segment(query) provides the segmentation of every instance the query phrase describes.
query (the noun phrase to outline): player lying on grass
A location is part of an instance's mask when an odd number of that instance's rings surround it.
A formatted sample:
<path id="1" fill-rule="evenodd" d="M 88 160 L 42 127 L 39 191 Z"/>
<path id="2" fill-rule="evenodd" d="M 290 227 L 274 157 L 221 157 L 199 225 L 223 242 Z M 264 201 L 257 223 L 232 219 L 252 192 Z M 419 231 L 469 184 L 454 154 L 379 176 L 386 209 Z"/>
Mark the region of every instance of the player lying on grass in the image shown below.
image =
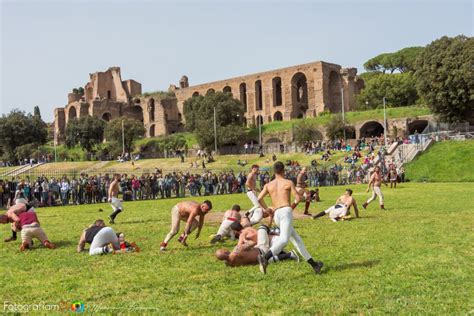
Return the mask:
<path id="1" fill-rule="evenodd" d="M 18 232 L 14 222 L 14 218 L 15 218 L 23 212 L 30 210 L 34 212 L 35 211 L 32 203 L 28 204 L 26 199 L 20 197 L 20 198 L 14 200 L 15 202 L 13 206 L 9 207 L 6 214 L 11 220 L 11 226 L 12 236 L 5 239 L 3 240 L 6 242 L 14 241 L 17 240 L 17 232 Z"/>
<path id="2" fill-rule="evenodd" d="M 186 201 L 178 203 L 172 208 L 171 213 L 172 220 L 170 232 L 167 235 L 164 240 L 160 245 L 160 250 L 165 251 L 169 241 L 178 233 L 180 226 L 180 221 L 187 222 L 184 231 L 180 236 L 178 240 L 180 242 L 185 246 L 187 246 L 186 240 L 189 234 L 196 228 L 198 228 L 196 235 L 196 240 L 200 235 L 201 230 L 204 223 L 204 217 L 212 208 L 212 204 L 208 199 L 202 203 L 198 203 L 193 201 Z M 199 221 L 195 218 L 199 215 Z"/>
<path id="3" fill-rule="evenodd" d="M 57 247 L 54 244 L 50 242 L 44 230 L 40 227 L 40 223 L 34 210 L 26 205 L 22 204 L 26 211 L 19 212 L 18 216 L 15 212 L 5 214 L 0 217 L 0 223 L 5 224 L 11 221 L 15 227 L 16 232 L 21 230 L 22 243 L 20 247 L 20 252 L 31 248 L 32 244 L 32 239 L 37 238 L 46 248 L 53 249 Z M 18 211 L 20 208 L 20 204 L 16 204 Z"/>
<path id="4" fill-rule="evenodd" d="M 348 215 L 350 214 L 350 208 L 353 207 L 355 214 L 358 219 L 359 215 L 358 208 L 356 201 L 352 196 L 353 191 L 350 189 L 346 189 L 344 194 L 339 197 L 336 201 L 336 204 L 332 206 L 326 210 L 319 213 L 313 216 L 314 219 L 329 214 L 329 218 L 334 222 L 336 222 L 340 220 L 344 220 L 349 219 Z"/>
<path id="5" fill-rule="evenodd" d="M 245 227 L 249 227 L 254 225 L 260 223 L 262 219 L 270 217 L 270 213 L 266 211 L 261 207 L 253 207 L 246 213 L 245 214 L 241 221 L 242 226 Z"/>
<path id="6" fill-rule="evenodd" d="M 225 261 L 226 265 L 233 267 L 247 265 L 254 265 L 258 264 L 258 256 L 268 250 L 272 243 L 272 241 L 275 241 L 280 237 L 269 230 L 267 226 L 261 225 L 258 230 L 251 227 L 243 228 L 239 223 L 235 223 L 231 226 L 236 232 L 240 232 L 238 245 L 234 248 L 232 252 L 226 249 L 220 249 L 216 251 L 216 256 L 218 260 Z M 288 253 L 283 251 L 269 260 L 275 262 L 290 259 L 299 261 L 299 257 L 293 249 L 292 251 Z"/>
<path id="7" fill-rule="evenodd" d="M 231 210 L 227 210 L 224 214 L 222 222 L 216 235 L 211 239 L 211 244 L 215 244 L 217 241 L 221 241 L 225 237 L 230 237 L 233 241 L 236 237 L 233 230 L 231 229 L 231 225 L 235 222 L 240 222 L 241 220 L 240 210 L 240 206 L 236 204 L 237 205 L 233 205 Z"/>
<path id="8" fill-rule="evenodd" d="M 129 243 L 125 241 L 123 233 L 118 234 L 110 227 L 106 227 L 105 223 L 102 219 L 98 219 L 86 229 L 81 234 L 77 248 L 77 252 L 79 253 L 83 251 L 86 244 L 90 244 L 89 255 L 97 255 L 121 252 L 130 252 L 134 251 L 139 252 L 140 250 L 135 243 Z"/>

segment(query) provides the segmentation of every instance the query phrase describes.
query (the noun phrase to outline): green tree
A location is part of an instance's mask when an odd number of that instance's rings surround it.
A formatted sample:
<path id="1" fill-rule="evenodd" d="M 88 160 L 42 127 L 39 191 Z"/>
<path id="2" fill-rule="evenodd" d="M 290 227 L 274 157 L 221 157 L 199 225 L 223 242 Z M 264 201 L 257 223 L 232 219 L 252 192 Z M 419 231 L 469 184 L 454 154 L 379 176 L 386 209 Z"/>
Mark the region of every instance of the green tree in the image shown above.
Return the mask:
<path id="1" fill-rule="evenodd" d="M 133 146 L 134 141 L 144 136 L 145 132 L 145 129 L 140 121 L 125 117 L 121 117 L 114 120 L 110 122 L 106 125 L 105 132 L 106 139 L 122 147 L 122 122 L 123 120 L 124 132 L 124 143 L 126 152 L 132 152 Z"/>
<path id="2" fill-rule="evenodd" d="M 393 53 L 384 53 L 374 57 L 370 59 L 364 64 L 364 68 L 369 72 L 379 72 L 384 73 L 388 70 L 391 74 L 397 71 L 403 73 L 409 71 L 415 71 L 415 62 L 417 58 L 423 50 L 423 47 L 407 47 Z"/>
<path id="3" fill-rule="evenodd" d="M 415 104 L 419 98 L 416 87 L 416 80 L 412 72 L 404 72 L 406 73 L 388 74 L 378 73 L 371 75 L 369 79 L 365 82 L 365 86 L 356 98 L 358 109 L 375 108 L 381 106 L 383 97 L 385 97 L 389 101 L 391 106 L 406 106 Z"/>
<path id="4" fill-rule="evenodd" d="M 417 60 L 415 76 L 417 80 L 417 87 L 419 92 L 433 112 L 437 114 L 442 119 L 448 122 L 457 122 L 466 120 L 468 114 L 474 107 L 474 73 L 473 69 L 474 61 L 474 38 L 461 35 L 453 38 L 443 37 L 434 41 L 426 47 Z"/>
<path id="5" fill-rule="evenodd" d="M 322 139 L 322 135 L 318 129 L 317 129 L 316 125 L 307 120 L 301 120 L 301 121 L 294 125 L 294 138 L 298 145 L 301 145 L 309 141 L 323 140 Z"/>
<path id="6" fill-rule="evenodd" d="M 80 144 L 81 148 L 88 152 L 94 152 L 94 147 L 102 142 L 104 137 L 105 121 L 96 117 L 86 116 L 79 119 L 69 121 L 66 127 L 65 136 L 65 143 L 68 148 L 70 148 Z"/>
<path id="7" fill-rule="evenodd" d="M 240 101 L 235 99 L 228 93 L 217 92 L 204 96 L 200 96 L 191 98 L 185 101 L 184 106 L 184 114 L 186 119 L 187 129 L 196 133 L 199 145 L 205 150 L 210 151 L 214 148 L 214 107 L 216 110 L 216 120 L 218 145 L 240 144 L 245 138 L 245 127 L 243 123 L 244 111 L 244 106 Z"/>
<path id="8" fill-rule="evenodd" d="M 331 119 L 326 125 L 326 137 L 329 139 L 333 139 L 342 138 L 344 135 L 344 131 L 345 127 L 347 132 L 347 129 L 343 121 L 342 114 L 335 114 Z"/>
<path id="9" fill-rule="evenodd" d="M 18 147 L 28 144 L 34 144 L 35 147 L 46 143 L 48 134 L 46 123 L 42 121 L 40 117 L 31 115 L 31 113 L 26 114 L 26 113 L 17 109 L 13 109 L 9 114 L 4 114 L 0 119 L 0 138 L 2 141 L 2 150 L 4 154 L 4 159 L 15 161 L 17 158 L 16 151 Z"/>
<path id="10" fill-rule="evenodd" d="M 34 114 L 33 114 L 34 116 L 40 118 L 41 120 L 41 115 L 39 106 L 35 106 L 34 109 Z"/>

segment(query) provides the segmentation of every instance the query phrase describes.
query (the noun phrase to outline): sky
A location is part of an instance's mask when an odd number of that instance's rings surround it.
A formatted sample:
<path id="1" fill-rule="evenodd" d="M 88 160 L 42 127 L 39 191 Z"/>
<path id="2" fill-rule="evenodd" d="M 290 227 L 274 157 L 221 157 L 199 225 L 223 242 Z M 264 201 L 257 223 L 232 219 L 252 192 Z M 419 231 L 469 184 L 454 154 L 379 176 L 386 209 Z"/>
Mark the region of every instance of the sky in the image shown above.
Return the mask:
<path id="1" fill-rule="evenodd" d="M 370 1 L 190 1 L 124 1 L 78 0 L 48 1 L 0 0 L 1 32 L 1 51 L 0 113 L 5 114 L 16 108 L 31 113 L 35 105 L 39 106 L 44 120 L 50 122 L 54 120 L 54 108 L 66 106 L 67 95 L 72 89 L 86 84 L 90 73 L 107 70 L 111 66 L 121 66 L 122 80 L 133 79 L 141 83 L 143 92 L 167 90 L 170 84 L 177 84 L 182 75 L 187 75 L 191 85 L 213 81 L 320 60 L 356 68 L 361 74 L 365 61 L 381 53 L 394 51 L 411 46 L 424 46 L 442 36 L 473 35 L 473 1 L 390 1 L 386 0 Z"/>

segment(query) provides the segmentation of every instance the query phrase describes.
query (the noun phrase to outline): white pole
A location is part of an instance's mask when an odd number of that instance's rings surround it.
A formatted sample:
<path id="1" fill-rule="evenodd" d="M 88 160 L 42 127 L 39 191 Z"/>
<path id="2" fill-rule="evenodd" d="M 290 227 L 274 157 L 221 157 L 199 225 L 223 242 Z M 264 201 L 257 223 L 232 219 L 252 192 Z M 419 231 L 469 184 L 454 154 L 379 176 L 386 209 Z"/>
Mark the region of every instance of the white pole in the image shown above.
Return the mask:
<path id="1" fill-rule="evenodd" d="M 122 140 L 123 154 L 123 158 L 125 155 L 125 147 L 124 132 L 124 120 L 122 120 Z"/>
<path id="2" fill-rule="evenodd" d="M 386 109 L 386 99 L 387 98 L 383 97 L 383 101 L 384 117 L 384 136 L 385 146 L 387 146 L 387 126 Z"/>
<path id="3" fill-rule="evenodd" d="M 216 109 L 214 106 L 214 130 L 215 146 L 215 153 L 217 156 L 217 132 L 216 115 Z"/>
<path id="4" fill-rule="evenodd" d="M 342 111 L 343 127 L 344 143 L 346 142 L 346 138 L 345 123 L 345 118 L 344 101 L 344 90 L 345 89 L 341 88 L 341 97 Z"/>

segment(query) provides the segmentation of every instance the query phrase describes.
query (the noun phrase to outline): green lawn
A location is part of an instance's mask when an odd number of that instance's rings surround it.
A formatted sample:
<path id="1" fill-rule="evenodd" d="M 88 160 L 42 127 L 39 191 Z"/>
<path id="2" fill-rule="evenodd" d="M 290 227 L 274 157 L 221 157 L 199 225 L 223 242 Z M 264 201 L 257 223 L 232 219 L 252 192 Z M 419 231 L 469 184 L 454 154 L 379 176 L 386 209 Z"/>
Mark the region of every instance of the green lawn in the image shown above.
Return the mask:
<path id="1" fill-rule="evenodd" d="M 474 140 L 468 140 L 466 141 L 448 141 L 436 143 L 424 153 L 419 156 L 406 166 L 406 173 L 408 178 L 413 181 L 444 182 L 450 182 L 454 181 L 463 182 L 474 182 Z"/>
<path id="2" fill-rule="evenodd" d="M 115 228 L 143 247 L 141 253 L 89 257 L 87 253 L 76 254 L 75 249 L 81 230 L 97 218 L 105 218 L 109 211 L 109 205 L 76 206 L 38 209 L 39 217 L 51 240 L 60 246 L 54 251 L 41 248 L 22 253 L 18 251 L 19 243 L 0 243 L 0 264 L 3 268 L 0 290 L 0 298 L 11 303 L 28 304 L 36 303 L 55 304 L 64 301 L 82 300 L 87 312 L 98 306 L 108 313 L 142 312 L 172 315 L 192 314 L 196 315 L 253 314 L 467 314 L 473 311 L 473 253 L 474 183 L 435 184 L 411 183 L 401 185 L 396 190 L 384 189 L 387 211 L 380 211 L 374 203 L 365 211 L 361 211 L 362 218 L 347 222 L 333 223 L 326 218 L 297 220 L 295 226 L 313 255 L 325 263 L 323 275 L 313 275 L 308 265 L 304 263 L 287 262 L 271 265 L 267 275 L 261 274 L 256 266 L 235 268 L 228 268 L 214 258 L 213 253 L 219 247 L 209 245 L 209 235 L 217 230 L 217 223 L 206 223 L 202 236 L 197 241 L 191 235 L 189 248 L 184 248 L 174 238 L 169 246 L 169 253 L 159 253 L 159 244 L 169 229 L 170 221 L 170 209 L 178 199 L 124 203 L 125 212 L 119 215 Z M 215 211 L 223 211 L 236 202 L 247 208 L 251 205 L 245 195 L 211 197 Z M 313 212 L 322 210 L 332 204 L 343 188 L 339 187 L 322 187 L 321 192 L 322 202 L 311 208 Z M 354 195 L 360 204 L 368 197 L 364 186 L 354 186 Z M 9 236 L 9 225 L 3 225 L 0 230 L 2 236 Z M 106 209 L 106 213 L 97 213 L 98 206 Z M 222 246 L 232 248 L 234 243 L 226 242 Z"/>

